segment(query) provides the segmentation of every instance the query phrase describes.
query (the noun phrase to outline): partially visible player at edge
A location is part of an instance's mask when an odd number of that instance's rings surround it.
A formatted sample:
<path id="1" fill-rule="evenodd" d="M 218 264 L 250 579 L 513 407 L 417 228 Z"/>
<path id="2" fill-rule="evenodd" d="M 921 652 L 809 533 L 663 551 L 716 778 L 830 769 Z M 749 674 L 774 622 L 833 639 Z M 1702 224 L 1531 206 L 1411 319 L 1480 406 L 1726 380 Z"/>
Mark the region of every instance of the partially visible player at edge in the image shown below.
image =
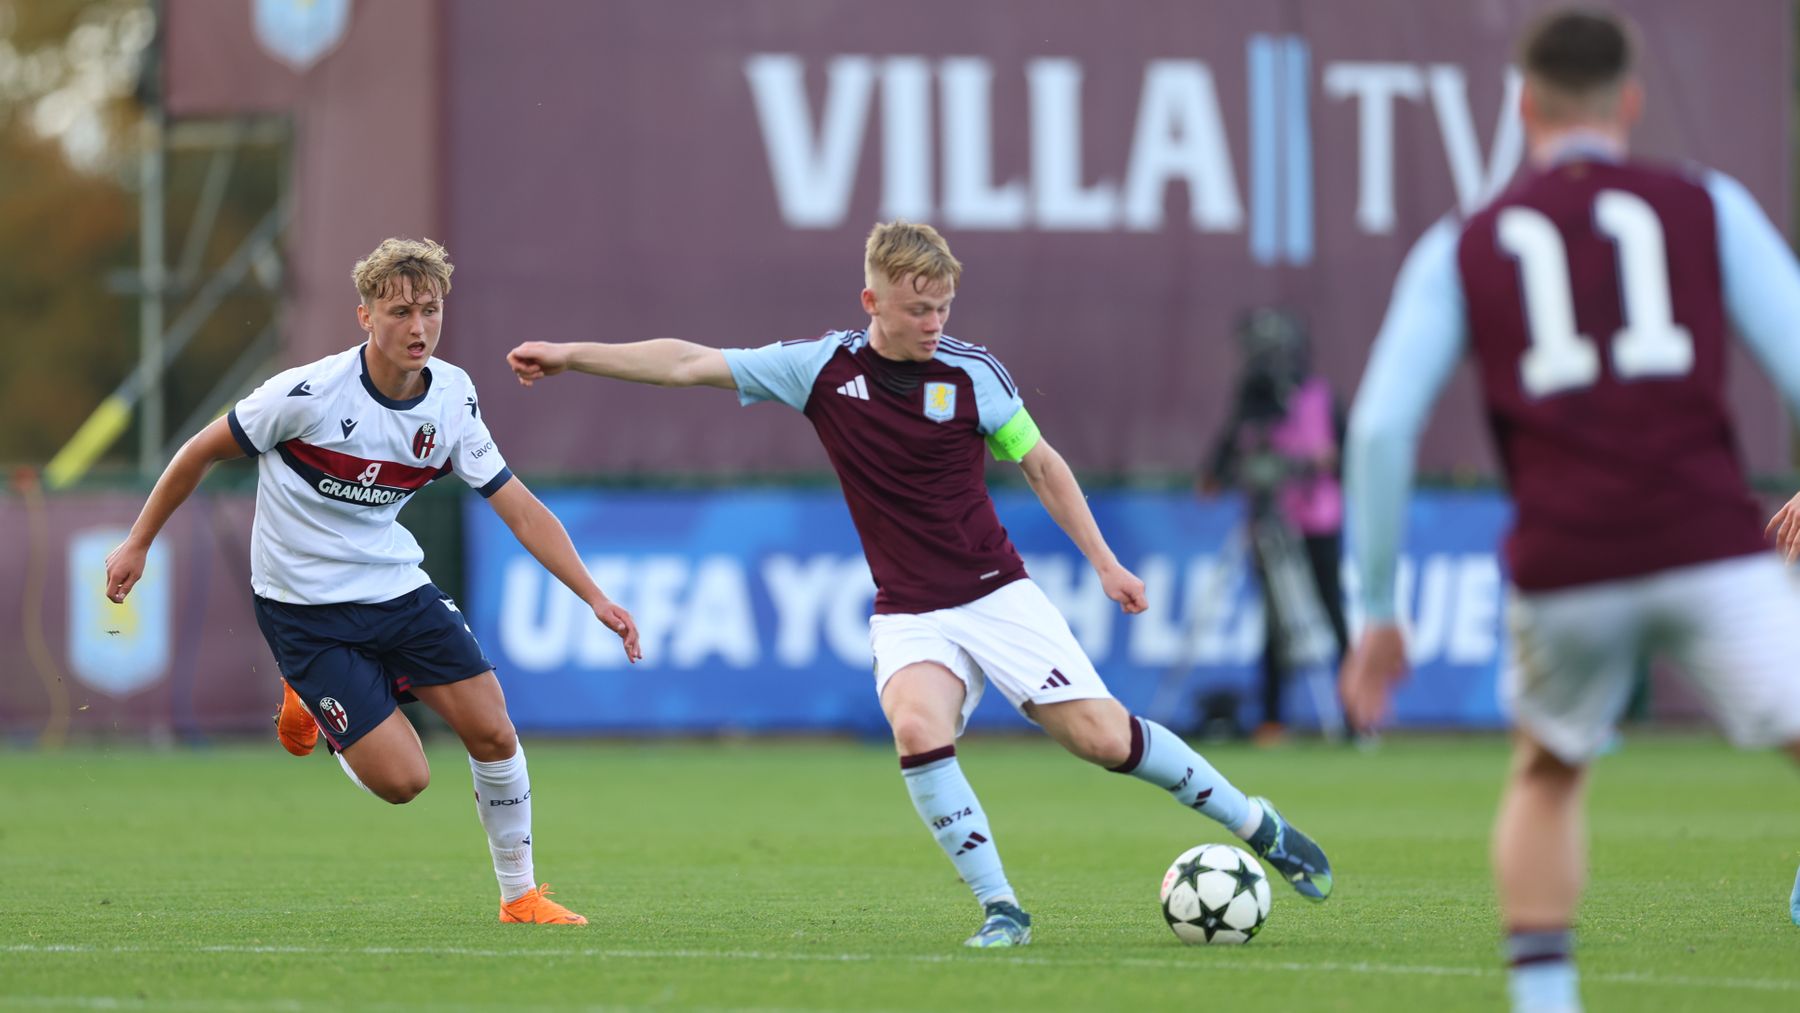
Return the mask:
<path id="1" fill-rule="evenodd" d="M 494 672 L 453 601 L 429 581 L 418 544 L 396 518 L 407 498 L 428 482 L 453 473 L 481 493 L 531 554 L 592 608 L 596 618 L 622 637 L 628 659 L 641 657 L 632 617 L 597 588 L 558 520 L 512 475 L 481 418 L 475 388 L 464 370 L 434 357 L 453 268 L 441 245 L 390 238 L 355 266 L 356 316 L 369 339 L 356 347 L 276 375 L 185 443 L 157 482 L 125 541 L 107 557 L 107 595 L 122 603 L 141 576 L 152 540 L 214 462 L 248 455 L 260 458 L 250 574 L 257 619 L 285 681 L 277 735 L 290 753 L 308 755 L 322 729 L 350 780 L 391 804 L 407 803 L 427 787 L 430 771 L 419 738 L 396 704 L 416 697 L 444 717 L 468 750 L 478 810 L 501 889 L 500 922 L 586 924 L 534 882 L 528 769 Z"/>
<path id="2" fill-rule="evenodd" d="M 1771 552 L 1736 449 L 1725 385 L 1729 321 L 1795 412 L 1800 412 L 1800 270 L 1789 247 L 1741 184 L 1717 172 L 1644 163 L 1627 158 L 1627 135 L 1642 106 L 1626 25 L 1609 13 L 1565 9 L 1542 16 L 1524 35 L 1518 57 L 1526 76 L 1520 105 L 1532 164 L 1512 188 L 1467 221 L 1441 220 L 1418 241 L 1401 270 L 1353 411 L 1347 457 L 1354 549 L 1368 625 L 1342 671 L 1341 687 L 1349 717 L 1365 728 L 1382 720 L 1407 658 L 1395 598 L 1395 574 L 1417 438 L 1439 392 L 1465 351 L 1471 353 L 1517 517 L 1505 547 L 1513 586 L 1508 611 L 1512 645 L 1502 684 L 1516 728 L 1514 756 L 1492 843 L 1499 903 L 1508 933 L 1510 989 L 1515 1010 L 1579 1010 L 1571 928 L 1585 875 L 1583 775 L 1625 707 L 1641 654 L 1664 649 L 1681 661 L 1733 741 L 1782 746 L 1800 759 L 1800 598 Z M 1787 545 L 1800 546 L 1799 499 L 1778 515 Z"/>
<path id="3" fill-rule="evenodd" d="M 1029 577 L 996 514 L 984 480 L 984 446 L 1000 460 L 1016 461 L 1041 502 L 1094 567 L 1107 594 L 1129 614 L 1145 610 L 1144 586 L 1110 551 L 1067 464 L 1040 435 L 1008 373 L 990 352 L 943 334 L 962 269 L 942 237 L 927 225 L 897 222 L 875 226 L 865 246 L 864 327 L 752 349 L 720 350 L 670 338 L 626 344 L 521 344 L 508 357 L 523 384 L 568 370 L 664 386 L 702 385 L 737 390 L 742 404 L 778 400 L 809 417 L 836 471 L 878 590 L 870 626 L 877 693 L 893 732 L 904 780 L 917 812 L 983 908 L 984 922 L 966 945 L 983 947 L 1027 944 L 1031 924 L 1003 870 L 986 814 L 959 767 L 954 745 L 988 682 L 1062 746 L 1083 759 L 1153 784 L 1243 837 L 1304 895 L 1322 901 L 1333 883 L 1323 852 L 1261 799 L 1248 798 L 1178 737 L 1148 719 L 1130 716 L 1110 694 L 1061 615 Z"/>

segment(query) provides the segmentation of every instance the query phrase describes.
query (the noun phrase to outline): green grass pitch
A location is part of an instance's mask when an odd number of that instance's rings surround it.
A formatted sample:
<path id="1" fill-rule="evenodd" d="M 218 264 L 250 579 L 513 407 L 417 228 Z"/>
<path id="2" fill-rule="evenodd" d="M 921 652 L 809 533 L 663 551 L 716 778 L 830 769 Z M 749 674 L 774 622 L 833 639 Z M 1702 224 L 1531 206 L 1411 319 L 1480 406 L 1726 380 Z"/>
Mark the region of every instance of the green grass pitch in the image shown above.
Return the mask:
<path id="1" fill-rule="evenodd" d="M 596 743 L 529 739 L 539 877 L 592 922 L 585 928 L 502 925 L 463 756 L 442 739 L 431 744 L 435 784 L 412 805 L 392 808 L 354 790 L 325 755 L 293 760 L 271 741 L 197 751 L 95 746 L 56 752 L 0 751 L 0 1008 L 204 1010 L 1075 1010 L 1495 1010 L 1505 1008 L 1485 843 L 1506 753 L 1500 739 L 1394 739 L 1372 754 L 1317 745 L 1270 751 L 1220 747 L 1210 757 L 1245 789 L 1268 794 L 1327 847 L 1337 868 L 1337 896 L 1315 907 L 1279 884 L 1267 927 L 1248 947 L 1182 947 L 1161 922 L 1155 894 L 1165 865 L 1186 846 L 1226 835 L 1150 786 L 1085 766 L 1043 740 L 975 737 L 959 749 L 1037 934 L 1026 950 L 972 953 L 959 947 L 979 913 L 912 811 L 886 745 L 838 742 Z M 1733 753 L 1712 740 L 1637 736 L 1597 766 L 1591 792 L 1593 877 L 1578 936 L 1589 1010 L 1800 1010 L 1800 933 L 1785 908 L 1800 849 L 1800 783 L 1779 756 Z"/>

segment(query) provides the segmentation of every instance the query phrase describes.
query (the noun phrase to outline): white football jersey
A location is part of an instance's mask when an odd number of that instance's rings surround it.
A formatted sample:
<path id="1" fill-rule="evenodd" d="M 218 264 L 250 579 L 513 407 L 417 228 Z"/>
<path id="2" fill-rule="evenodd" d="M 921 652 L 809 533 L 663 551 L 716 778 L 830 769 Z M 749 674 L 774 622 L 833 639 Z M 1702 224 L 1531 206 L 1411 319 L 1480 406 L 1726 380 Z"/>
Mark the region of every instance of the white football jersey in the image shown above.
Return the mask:
<path id="1" fill-rule="evenodd" d="M 512 477 L 481 417 L 474 385 L 464 370 L 436 357 L 425 370 L 426 393 L 403 402 L 382 396 L 368 377 L 361 344 L 345 351 L 275 375 L 234 407 L 227 417 L 233 437 L 247 454 L 260 458 L 252 544 L 252 586 L 256 594 L 276 601 L 298 604 L 376 603 L 397 597 L 428 583 L 418 542 L 396 519 L 407 498 L 432 480 L 453 473 L 488 497 Z"/>

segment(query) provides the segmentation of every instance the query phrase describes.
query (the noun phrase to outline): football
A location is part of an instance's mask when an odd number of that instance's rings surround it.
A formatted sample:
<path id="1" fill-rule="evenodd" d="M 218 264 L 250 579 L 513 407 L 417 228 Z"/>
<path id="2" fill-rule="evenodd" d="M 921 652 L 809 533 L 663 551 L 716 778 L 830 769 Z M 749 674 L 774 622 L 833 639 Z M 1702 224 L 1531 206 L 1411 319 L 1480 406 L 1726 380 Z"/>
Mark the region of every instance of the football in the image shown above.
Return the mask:
<path id="1" fill-rule="evenodd" d="M 1190 848 L 1175 859 L 1163 877 L 1160 896 L 1165 921 L 1183 943 L 1245 943 L 1255 936 L 1264 924 L 1271 906 L 1271 890 L 1259 861 L 1249 853 L 1235 846 L 1213 843 Z"/>

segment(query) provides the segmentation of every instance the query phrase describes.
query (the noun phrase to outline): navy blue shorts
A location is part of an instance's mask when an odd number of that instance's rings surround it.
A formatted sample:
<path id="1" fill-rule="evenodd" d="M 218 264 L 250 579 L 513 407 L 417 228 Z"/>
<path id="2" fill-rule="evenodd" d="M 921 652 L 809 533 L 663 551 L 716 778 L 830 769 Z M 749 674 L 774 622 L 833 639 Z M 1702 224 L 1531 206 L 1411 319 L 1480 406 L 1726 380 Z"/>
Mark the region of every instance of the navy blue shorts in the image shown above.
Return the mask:
<path id="1" fill-rule="evenodd" d="M 400 597 L 375 604 L 302 605 L 255 597 L 255 616 L 283 676 L 312 711 L 333 748 L 342 751 L 385 720 L 400 703 L 414 700 L 411 687 L 450 684 L 482 674 L 493 668 L 450 597 L 429 583 Z"/>

